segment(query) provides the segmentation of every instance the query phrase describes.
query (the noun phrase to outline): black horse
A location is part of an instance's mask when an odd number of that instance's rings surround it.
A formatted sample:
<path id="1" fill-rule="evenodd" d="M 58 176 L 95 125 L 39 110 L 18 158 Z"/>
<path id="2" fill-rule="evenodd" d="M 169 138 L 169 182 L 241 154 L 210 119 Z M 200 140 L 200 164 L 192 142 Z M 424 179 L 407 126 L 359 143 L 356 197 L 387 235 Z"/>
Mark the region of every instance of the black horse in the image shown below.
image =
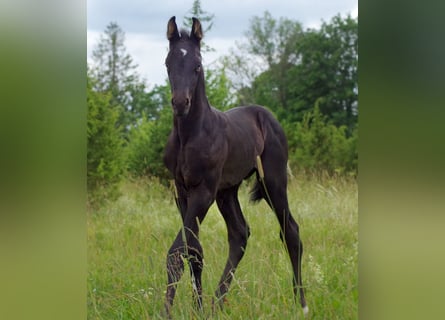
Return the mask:
<path id="1" fill-rule="evenodd" d="M 226 223 L 228 232 L 229 254 L 227 262 L 215 293 L 215 302 L 222 306 L 236 268 L 244 254 L 250 232 L 241 210 L 237 195 L 239 187 L 243 180 L 256 173 L 257 180 L 252 193 L 252 200 L 257 201 L 265 199 L 277 216 L 281 228 L 280 237 L 285 244 L 293 267 L 293 285 L 295 298 L 299 292 L 301 305 L 305 314 L 308 312 L 301 280 L 301 260 L 303 248 L 299 235 L 299 227 L 290 213 L 287 197 L 287 163 L 288 157 L 287 142 L 282 128 L 270 112 L 259 106 L 248 106 L 235 108 L 223 113 L 211 107 L 206 96 L 204 78 L 200 50 L 200 42 L 203 36 L 201 25 L 198 19 L 194 18 L 191 32 L 179 31 L 173 16 L 168 22 L 167 37 L 169 41 L 169 51 L 165 62 L 171 87 L 172 97 L 171 103 L 174 115 L 173 128 L 165 148 L 164 163 L 174 177 L 177 194 L 177 204 L 184 223 L 168 252 L 167 261 L 168 282 L 165 306 L 169 318 L 177 286 L 184 270 L 184 261 L 188 261 L 193 282 L 194 300 L 198 308 L 202 309 L 202 293 L 201 276 L 203 268 L 203 251 L 199 241 L 199 228 L 211 204 L 215 201 Z"/>

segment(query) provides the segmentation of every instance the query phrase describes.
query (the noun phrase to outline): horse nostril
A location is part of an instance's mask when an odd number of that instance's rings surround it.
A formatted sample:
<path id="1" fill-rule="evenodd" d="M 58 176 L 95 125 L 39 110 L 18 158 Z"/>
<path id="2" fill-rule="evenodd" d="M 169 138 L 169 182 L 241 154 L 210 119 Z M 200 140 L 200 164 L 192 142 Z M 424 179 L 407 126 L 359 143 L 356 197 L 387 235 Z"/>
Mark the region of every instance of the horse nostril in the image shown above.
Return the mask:
<path id="1" fill-rule="evenodd" d="M 173 97 L 171 100 L 171 104 L 174 105 L 175 105 L 175 100 Z"/>
<path id="2" fill-rule="evenodd" d="M 189 106 L 190 104 L 190 99 L 188 98 L 186 98 L 186 106 Z"/>

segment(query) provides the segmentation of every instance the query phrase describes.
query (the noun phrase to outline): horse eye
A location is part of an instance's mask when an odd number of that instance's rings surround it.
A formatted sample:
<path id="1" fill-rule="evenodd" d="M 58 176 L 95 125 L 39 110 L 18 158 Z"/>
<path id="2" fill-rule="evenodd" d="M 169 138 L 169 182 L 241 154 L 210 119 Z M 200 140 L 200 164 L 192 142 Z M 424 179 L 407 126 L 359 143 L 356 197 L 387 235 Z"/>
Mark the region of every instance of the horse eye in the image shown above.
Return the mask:
<path id="1" fill-rule="evenodd" d="M 201 70 L 201 65 L 198 65 L 195 70 L 198 74 Z"/>

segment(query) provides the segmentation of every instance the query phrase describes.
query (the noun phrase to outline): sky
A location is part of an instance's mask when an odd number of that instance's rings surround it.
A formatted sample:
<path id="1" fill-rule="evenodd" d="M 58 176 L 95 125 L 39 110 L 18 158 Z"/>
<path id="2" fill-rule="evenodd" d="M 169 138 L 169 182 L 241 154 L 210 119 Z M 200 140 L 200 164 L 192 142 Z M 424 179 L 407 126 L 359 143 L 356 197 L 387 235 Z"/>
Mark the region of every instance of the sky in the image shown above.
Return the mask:
<path id="1" fill-rule="evenodd" d="M 179 28 L 181 28 L 183 19 L 192 6 L 193 0 L 87 0 L 87 60 L 91 63 L 92 52 L 105 28 L 111 22 L 116 22 L 125 31 L 125 48 L 138 66 L 137 71 L 145 79 L 149 86 L 157 84 L 165 84 L 166 74 L 164 63 L 168 48 L 168 42 L 166 38 L 167 23 L 170 17 L 175 16 Z M 251 18 L 255 16 L 263 16 L 265 11 L 269 11 L 274 19 L 283 17 L 301 22 L 304 28 L 318 28 L 323 21 L 328 21 L 337 14 L 345 15 L 349 14 L 356 18 L 358 14 L 358 0 L 201 0 L 201 8 L 205 11 L 215 15 L 213 28 L 204 36 L 206 43 L 216 51 L 203 55 L 204 64 L 214 62 L 218 57 L 228 53 L 230 48 L 236 48 L 236 42 L 242 41 L 245 33 L 248 29 Z"/>

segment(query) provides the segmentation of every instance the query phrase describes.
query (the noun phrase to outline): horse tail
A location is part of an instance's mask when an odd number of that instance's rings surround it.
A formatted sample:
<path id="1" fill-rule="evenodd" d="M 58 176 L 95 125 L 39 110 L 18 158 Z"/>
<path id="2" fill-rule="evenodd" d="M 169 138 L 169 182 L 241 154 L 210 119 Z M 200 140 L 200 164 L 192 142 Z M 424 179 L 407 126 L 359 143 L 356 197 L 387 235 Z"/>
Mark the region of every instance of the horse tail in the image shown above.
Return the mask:
<path id="1" fill-rule="evenodd" d="M 287 163 L 287 170 L 288 178 L 289 176 L 292 180 L 294 177 L 294 176 L 291 168 L 289 164 L 289 160 Z"/>
<path id="2" fill-rule="evenodd" d="M 263 188 L 258 179 L 255 182 L 253 187 L 250 192 L 250 201 L 256 203 L 263 199 L 264 197 L 264 193 Z"/>

